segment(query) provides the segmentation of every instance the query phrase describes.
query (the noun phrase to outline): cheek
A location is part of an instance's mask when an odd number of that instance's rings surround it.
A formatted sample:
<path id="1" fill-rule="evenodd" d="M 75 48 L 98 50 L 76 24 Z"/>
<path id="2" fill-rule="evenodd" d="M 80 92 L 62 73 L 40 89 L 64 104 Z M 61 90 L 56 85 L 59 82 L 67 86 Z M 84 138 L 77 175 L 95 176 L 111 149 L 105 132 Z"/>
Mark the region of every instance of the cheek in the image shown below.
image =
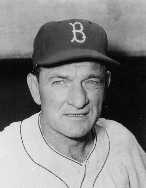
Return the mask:
<path id="1" fill-rule="evenodd" d="M 94 116 L 99 117 L 101 113 L 103 101 L 104 96 L 104 92 L 102 91 L 98 92 L 97 92 L 91 95 L 90 98 L 90 104 L 91 114 Z"/>
<path id="2" fill-rule="evenodd" d="M 89 95 L 89 99 L 91 103 L 93 106 L 98 108 L 98 105 L 102 105 L 103 100 L 104 96 L 104 90 L 99 90 L 101 91 L 97 91 Z"/>
<path id="3" fill-rule="evenodd" d="M 49 89 L 51 88 L 43 87 L 45 88 L 41 88 L 40 91 L 41 104 L 42 108 L 47 108 L 49 111 L 49 109 L 51 110 L 59 108 L 58 109 L 63 105 L 63 104 L 66 98 L 66 94 L 65 92 L 61 90 L 62 91 L 57 90 Z"/>

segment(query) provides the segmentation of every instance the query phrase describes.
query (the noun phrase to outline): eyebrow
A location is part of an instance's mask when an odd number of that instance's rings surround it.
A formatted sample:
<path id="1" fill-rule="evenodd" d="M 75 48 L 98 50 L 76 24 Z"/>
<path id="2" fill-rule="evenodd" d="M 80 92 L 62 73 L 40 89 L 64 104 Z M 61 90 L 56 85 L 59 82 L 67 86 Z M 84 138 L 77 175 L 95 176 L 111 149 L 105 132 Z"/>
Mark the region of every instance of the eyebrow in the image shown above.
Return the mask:
<path id="1" fill-rule="evenodd" d="M 51 75 L 49 76 L 49 80 L 56 79 L 54 78 L 59 79 L 63 79 L 72 80 L 69 75 L 64 76 L 66 75 L 62 75 L 54 74 L 56 75 Z M 84 79 L 83 77 L 83 80 L 92 79 L 90 78 L 100 79 L 104 77 L 104 75 L 102 74 L 99 75 L 95 73 L 87 75 Z"/>
<path id="2" fill-rule="evenodd" d="M 95 74 L 90 74 L 89 77 L 88 75 L 86 79 L 95 78 L 100 78 L 105 76 L 103 74 L 99 75 Z"/>
<path id="3" fill-rule="evenodd" d="M 54 75 L 53 75 L 49 77 L 49 80 L 51 80 L 55 78 L 64 79 L 69 79 L 69 77 L 68 76 L 56 75 L 58 74 Z"/>

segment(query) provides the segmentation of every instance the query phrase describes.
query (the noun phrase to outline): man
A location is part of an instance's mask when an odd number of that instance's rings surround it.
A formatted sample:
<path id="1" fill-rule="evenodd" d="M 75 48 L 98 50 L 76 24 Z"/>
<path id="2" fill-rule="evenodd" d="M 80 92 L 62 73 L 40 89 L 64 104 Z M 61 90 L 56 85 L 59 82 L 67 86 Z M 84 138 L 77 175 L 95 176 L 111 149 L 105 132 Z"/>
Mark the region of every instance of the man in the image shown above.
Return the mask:
<path id="1" fill-rule="evenodd" d="M 41 106 L 41 112 L 34 115 L 20 122 L 13 123 L 1 133 L 0 140 L 0 175 L 1 179 L 0 183 L 1 187 L 10 188 L 94 188 L 142 188 L 146 187 L 146 161 L 145 154 L 141 147 L 136 140 L 133 134 L 117 122 L 100 118 L 100 115 L 104 98 L 105 90 L 109 85 L 111 75 L 109 70 L 118 63 L 106 55 L 107 45 L 107 37 L 103 28 L 96 24 L 86 20 L 74 19 L 47 23 L 39 30 L 34 42 L 33 61 L 34 71 L 27 76 L 27 82 L 32 96 L 35 102 Z"/>

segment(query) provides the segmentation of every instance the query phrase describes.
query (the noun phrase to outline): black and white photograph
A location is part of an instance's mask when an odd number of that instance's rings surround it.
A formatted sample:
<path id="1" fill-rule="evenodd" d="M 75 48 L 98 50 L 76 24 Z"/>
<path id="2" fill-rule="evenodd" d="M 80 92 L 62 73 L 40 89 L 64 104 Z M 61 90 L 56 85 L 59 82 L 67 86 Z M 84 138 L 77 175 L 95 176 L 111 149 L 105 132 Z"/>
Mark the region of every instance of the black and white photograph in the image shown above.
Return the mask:
<path id="1" fill-rule="evenodd" d="M 146 0 L 140 0 L 48 0 L 0 0 L 0 188 L 146 188 Z"/>

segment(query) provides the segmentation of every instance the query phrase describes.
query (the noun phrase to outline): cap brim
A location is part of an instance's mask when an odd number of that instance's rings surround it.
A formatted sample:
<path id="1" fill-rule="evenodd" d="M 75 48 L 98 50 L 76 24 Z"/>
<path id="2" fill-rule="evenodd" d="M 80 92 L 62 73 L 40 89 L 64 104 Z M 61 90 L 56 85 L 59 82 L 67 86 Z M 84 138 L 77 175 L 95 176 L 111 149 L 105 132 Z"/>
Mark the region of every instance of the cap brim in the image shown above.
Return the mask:
<path id="1" fill-rule="evenodd" d="M 39 65 L 40 66 L 55 66 L 57 64 L 63 64 L 61 63 L 67 64 L 71 62 L 80 61 L 89 60 L 94 61 L 100 63 L 102 63 L 108 66 L 120 65 L 121 64 L 117 61 L 101 53 L 94 50 L 86 49 L 72 49 L 68 50 L 62 51 L 58 53 L 55 53 L 57 54 L 50 56 L 49 54 L 49 57 L 45 57 L 44 59 L 39 61 L 35 63 Z"/>

